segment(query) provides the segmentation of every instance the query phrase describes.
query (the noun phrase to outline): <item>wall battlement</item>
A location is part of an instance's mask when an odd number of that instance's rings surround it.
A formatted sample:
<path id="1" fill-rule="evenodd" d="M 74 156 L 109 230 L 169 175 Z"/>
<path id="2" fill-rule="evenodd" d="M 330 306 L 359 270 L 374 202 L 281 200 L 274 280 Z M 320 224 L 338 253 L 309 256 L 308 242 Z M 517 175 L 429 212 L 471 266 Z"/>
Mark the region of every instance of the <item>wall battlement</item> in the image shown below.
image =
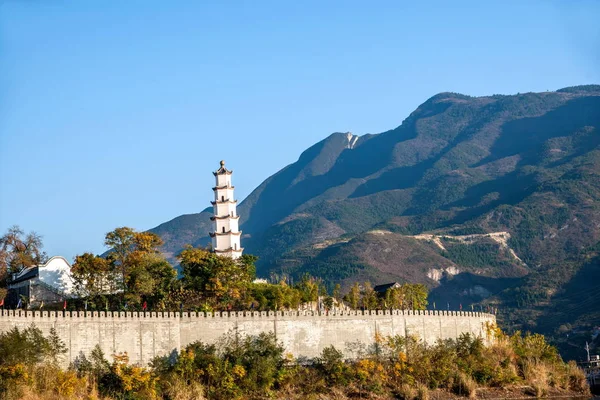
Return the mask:
<path id="1" fill-rule="evenodd" d="M 372 343 L 376 334 L 387 336 L 401 335 L 406 336 L 413 335 L 430 344 L 440 339 L 456 338 L 465 332 L 488 341 L 486 325 L 496 322 L 495 315 L 477 312 L 421 310 L 387 310 L 322 312 L 304 311 L 259 311 L 205 313 L 201 312 L 112 312 L 0 310 L 0 333 L 16 327 L 22 329 L 34 324 L 47 335 L 53 327 L 67 346 L 68 351 L 64 361 L 65 366 L 82 355 L 88 356 L 95 346 L 99 345 L 107 356 L 127 351 L 131 362 L 144 365 L 156 356 L 168 355 L 198 340 L 211 344 L 228 332 L 235 331 L 241 334 L 255 335 L 264 332 L 273 332 L 288 352 L 297 357 L 317 357 L 325 347 L 332 345 L 343 352 L 347 343 L 359 341 L 368 344 Z"/>
<path id="2" fill-rule="evenodd" d="M 38 311 L 16 310 L 0 310 L 0 322 L 4 317 L 33 319 L 40 318 L 83 318 L 154 319 L 177 318 L 181 319 L 190 318 L 223 318 L 228 320 L 232 318 L 283 317 L 325 317 L 330 318 L 334 317 L 355 316 L 365 317 L 387 315 L 418 315 L 441 316 L 482 317 L 493 317 L 492 314 L 477 312 L 433 310 L 358 310 L 327 312 L 305 311 L 258 311 L 208 312 L 132 312 L 76 311 Z"/>

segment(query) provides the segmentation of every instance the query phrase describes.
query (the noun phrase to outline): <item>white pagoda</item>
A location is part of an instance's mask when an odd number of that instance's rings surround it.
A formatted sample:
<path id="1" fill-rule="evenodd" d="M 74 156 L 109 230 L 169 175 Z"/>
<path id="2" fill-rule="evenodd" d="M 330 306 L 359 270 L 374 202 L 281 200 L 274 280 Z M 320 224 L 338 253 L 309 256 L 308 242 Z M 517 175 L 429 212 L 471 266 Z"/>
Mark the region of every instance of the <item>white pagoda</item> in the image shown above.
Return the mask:
<path id="1" fill-rule="evenodd" d="M 214 215 L 210 218 L 213 222 L 213 230 L 210 234 L 212 241 L 212 246 L 215 253 L 237 259 L 242 255 L 243 249 L 240 243 L 241 231 L 239 231 L 239 217 L 236 210 L 237 202 L 234 198 L 234 188 L 231 183 L 232 171 L 225 168 L 225 161 L 221 160 L 219 169 L 213 173 L 216 179 L 216 185 L 213 189 L 215 196 L 215 200 L 210 203 L 213 205 Z"/>

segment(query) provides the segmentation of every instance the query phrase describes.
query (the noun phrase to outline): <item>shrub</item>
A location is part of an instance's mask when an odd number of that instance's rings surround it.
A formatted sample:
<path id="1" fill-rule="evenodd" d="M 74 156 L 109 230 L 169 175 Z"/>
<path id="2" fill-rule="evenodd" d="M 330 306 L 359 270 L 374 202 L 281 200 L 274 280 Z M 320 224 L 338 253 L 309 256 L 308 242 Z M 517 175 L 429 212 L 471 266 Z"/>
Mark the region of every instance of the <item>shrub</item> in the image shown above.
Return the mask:
<path id="1" fill-rule="evenodd" d="M 453 377 L 453 382 L 452 389 L 455 394 L 462 396 L 466 396 L 473 399 L 476 395 L 477 384 L 474 379 L 462 372 L 457 372 Z"/>
<path id="2" fill-rule="evenodd" d="M 405 384 L 403 384 L 398 387 L 397 393 L 400 398 L 404 400 L 413 400 L 417 398 L 418 392 L 416 388 L 411 385 Z"/>
<path id="3" fill-rule="evenodd" d="M 330 346 L 322 350 L 321 356 L 316 359 L 315 362 L 316 367 L 322 372 L 329 386 L 333 386 L 338 384 L 345 385 L 348 380 L 348 369 L 344 362 L 343 353 L 332 346 Z"/>

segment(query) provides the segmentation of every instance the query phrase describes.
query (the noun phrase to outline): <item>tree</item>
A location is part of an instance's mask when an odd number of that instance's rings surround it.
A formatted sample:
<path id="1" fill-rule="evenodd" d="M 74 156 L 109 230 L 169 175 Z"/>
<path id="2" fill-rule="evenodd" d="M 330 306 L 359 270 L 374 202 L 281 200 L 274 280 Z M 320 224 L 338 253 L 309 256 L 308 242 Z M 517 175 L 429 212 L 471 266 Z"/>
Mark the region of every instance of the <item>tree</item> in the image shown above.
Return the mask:
<path id="1" fill-rule="evenodd" d="M 0 300 L 6 296 L 7 292 L 6 288 L 10 274 L 19 272 L 26 268 L 42 264 L 47 260 L 46 254 L 41 250 L 43 246 L 41 236 L 34 232 L 25 235 L 23 231 L 17 226 L 12 226 L 0 239 Z"/>
<path id="2" fill-rule="evenodd" d="M 338 282 L 334 287 L 332 297 L 338 302 L 340 302 L 342 300 L 341 295 L 341 286 Z"/>
<path id="3" fill-rule="evenodd" d="M 150 300 L 150 302 L 156 304 L 167 296 L 173 285 L 176 279 L 177 273 L 173 267 L 160 255 L 149 253 L 144 253 L 132 268 L 128 276 L 127 282 L 128 292 L 127 296 L 128 300 L 137 303 L 141 303 L 143 298 Z"/>
<path id="4" fill-rule="evenodd" d="M 402 286 L 405 293 L 405 301 L 408 309 L 419 310 L 427 309 L 428 301 L 427 299 L 428 295 L 428 290 L 426 286 L 422 284 L 406 284 Z"/>
<path id="5" fill-rule="evenodd" d="M 111 249 L 109 257 L 121 271 L 121 286 L 124 292 L 126 291 L 126 278 L 128 270 L 128 266 L 127 259 L 129 255 L 134 249 L 134 242 L 135 230 L 128 227 L 120 227 L 106 234 L 104 244 Z"/>
<path id="6" fill-rule="evenodd" d="M 359 285 L 356 281 L 355 283 L 350 290 L 350 291 L 346 296 L 346 300 L 349 304 L 352 309 L 357 309 L 359 305 L 360 299 L 360 289 Z"/>
<path id="7" fill-rule="evenodd" d="M 177 274 L 175 270 L 160 253 L 159 248 L 163 243 L 162 239 L 157 235 L 151 232 L 137 232 L 133 229 L 128 227 L 119 227 L 105 235 L 105 245 L 111 248 L 110 252 L 107 258 L 115 272 L 112 276 L 113 284 L 122 290 L 122 300 L 129 302 L 140 304 L 144 298 L 156 304 L 166 297 L 176 278 Z"/>
<path id="8" fill-rule="evenodd" d="M 71 269 L 73 279 L 76 292 L 82 297 L 89 297 L 93 298 L 103 294 L 111 293 L 116 290 L 114 277 L 115 271 L 114 264 L 105 258 L 88 253 L 85 253 L 81 255 L 77 255 Z"/>
<path id="9" fill-rule="evenodd" d="M 52 329 L 48 338 L 43 336 L 42 331 L 33 324 L 21 330 L 16 327 L 0 334 L 0 367 L 14 365 L 20 363 L 27 365 L 33 365 L 40 364 L 44 362 L 56 362 L 58 357 L 67 351 L 65 344 L 59 338 L 54 329 Z"/>
<path id="10" fill-rule="evenodd" d="M 315 278 L 306 273 L 302 277 L 301 281 L 296 285 L 296 289 L 300 290 L 302 297 L 301 299 L 303 303 L 313 302 L 318 300 L 319 295 L 320 291 L 320 282 Z"/>
<path id="11" fill-rule="evenodd" d="M 43 246 L 41 236 L 34 232 L 25 235 L 23 230 L 16 226 L 12 226 L 4 236 L 0 237 L 0 268 L 10 273 L 17 273 L 26 268 L 42 264 L 47 260 L 46 254 L 41 250 Z"/>
<path id="12" fill-rule="evenodd" d="M 229 257 L 220 256 L 204 249 L 187 246 L 178 256 L 182 269 L 183 276 L 182 281 L 184 288 L 202 292 L 216 303 L 227 303 L 238 300 L 242 297 L 255 277 L 255 268 L 254 263 L 258 257 L 250 255 L 244 255 L 238 259 L 233 259 Z"/>
<path id="13" fill-rule="evenodd" d="M 363 286 L 363 291 L 362 304 L 364 308 L 368 310 L 377 309 L 379 301 L 378 300 L 377 294 L 373 289 L 370 282 L 365 282 Z"/>

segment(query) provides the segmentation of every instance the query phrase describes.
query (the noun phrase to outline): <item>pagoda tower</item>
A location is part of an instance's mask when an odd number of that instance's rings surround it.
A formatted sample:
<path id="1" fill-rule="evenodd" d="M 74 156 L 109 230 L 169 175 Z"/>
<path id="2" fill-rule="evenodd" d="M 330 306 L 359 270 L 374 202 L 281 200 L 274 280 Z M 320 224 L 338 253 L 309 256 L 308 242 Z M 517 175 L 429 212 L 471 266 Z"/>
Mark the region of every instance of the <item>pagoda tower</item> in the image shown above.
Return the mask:
<path id="1" fill-rule="evenodd" d="M 216 184 L 213 188 L 215 196 L 215 200 L 210 202 L 213 206 L 213 215 L 211 219 L 213 222 L 213 230 L 210 234 L 212 241 L 212 246 L 215 253 L 237 259 L 242 255 L 243 249 L 240 243 L 241 231 L 239 231 L 239 217 L 236 210 L 237 202 L 234 198 L 234 188 L 231 183 L 232 171 L 225 168 L 225 161 L 221 160 L 219 169 L 213 173 L 216 179 Z"/>

